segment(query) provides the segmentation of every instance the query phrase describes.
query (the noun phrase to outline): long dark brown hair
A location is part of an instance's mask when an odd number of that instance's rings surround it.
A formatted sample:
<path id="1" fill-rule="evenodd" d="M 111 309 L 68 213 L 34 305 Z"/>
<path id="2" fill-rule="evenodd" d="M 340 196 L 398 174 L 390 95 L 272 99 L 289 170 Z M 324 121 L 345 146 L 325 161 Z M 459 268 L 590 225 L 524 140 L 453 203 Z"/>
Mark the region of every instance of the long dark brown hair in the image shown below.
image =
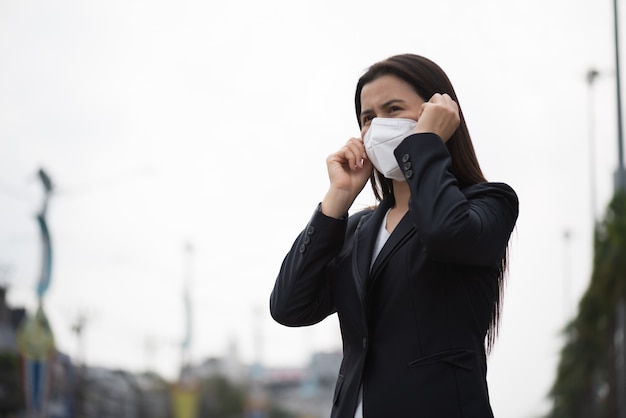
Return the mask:
<path id="1" fill-rule="evenodd" d="M 459 106 L 460 125 L 446 144 L 451 157 L 451 172 L 456 178 L 461 189 L 474 184 L 481 183 L 486 181 L 478 162 L 467 126 L 457 97 L 449 78 L 439 66 L 427 58 L 413 54 L 403 54 L 390 57 L 373 65 L 362 75 L 357 84 L 355 96 L 356 117 L 360 128 L 361 100 L 361 93 L 364 86 L 384 75 L 392 75 L 397 77 L 410 85 L 423 100 L 427 101 L 436 93 L 442 94 L 447 93 Z M 487 350 L 491 349 L 496 338 L 500 322 L 501 308 L 508 253 L 506 248 L 499 266 L 498 285 L 490 323 L 487 333 Z M 393 181 L 384 177 L 378 170 L 374 169 L 370 178 L 370 182 L 377 200 L 380 201 L 393 193 Z"/>

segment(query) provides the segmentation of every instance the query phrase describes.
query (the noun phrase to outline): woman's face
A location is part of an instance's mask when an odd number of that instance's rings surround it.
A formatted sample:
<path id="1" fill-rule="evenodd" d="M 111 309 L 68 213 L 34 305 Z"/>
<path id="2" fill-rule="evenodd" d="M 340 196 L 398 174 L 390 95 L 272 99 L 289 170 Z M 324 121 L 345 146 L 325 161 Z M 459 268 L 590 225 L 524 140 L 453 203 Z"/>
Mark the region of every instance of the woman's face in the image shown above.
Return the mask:
<path id="1" fill-rule="evenodd" d="M 391 75 L 384 75 L 363 86 L 361 93 L 361 113 L 359 117 L 361 124 L 361 136 L 363 137 L 369 128 L 371 121 L 374 117 L 397 118 L 405 118 L 417 121 L 420 115 L 422 105 L 425 101 L 416 93 L 410 85 L 398 77 Z"/>

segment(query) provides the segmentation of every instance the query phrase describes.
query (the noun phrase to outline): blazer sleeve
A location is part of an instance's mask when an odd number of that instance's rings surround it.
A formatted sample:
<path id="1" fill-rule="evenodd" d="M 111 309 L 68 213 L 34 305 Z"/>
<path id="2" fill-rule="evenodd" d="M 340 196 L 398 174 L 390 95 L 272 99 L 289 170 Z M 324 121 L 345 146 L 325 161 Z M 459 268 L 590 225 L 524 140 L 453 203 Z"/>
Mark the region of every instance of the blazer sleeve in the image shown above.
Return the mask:
<path id="1" fill-rule="evenodd" d="M 328 266 L 331 261 L 340 251 L 344 243 L 347 224 L 347 215 L 341 219 L 332 218 L 322 214 L 319 205 L 305 228 L 299 235 L 284 259 L 274 287 L 270 297 L 270 311 L 273 318 L 278 322 L 287 326 L 303 326 L 317 323 L 335 311 L 333 299 L 330 290 L 330 275 Z"/>
<path id="2" fill-rule="evenodd" d="M 409 136 L 397 147 L 394 153 L 408 183 L 411 193 L 409 204 L 409 213 L 413 220 L 429 255 L 433 260 L 462 264 L 492 266 L 500 263 L 518 215 L 518 199 L 512 188 L 502 183 L 481 183 L 460 189 L 457 180 L 451 171 L 451 158 L 446 146 L 437 135 L 430 133 L 422 133 Z"/>

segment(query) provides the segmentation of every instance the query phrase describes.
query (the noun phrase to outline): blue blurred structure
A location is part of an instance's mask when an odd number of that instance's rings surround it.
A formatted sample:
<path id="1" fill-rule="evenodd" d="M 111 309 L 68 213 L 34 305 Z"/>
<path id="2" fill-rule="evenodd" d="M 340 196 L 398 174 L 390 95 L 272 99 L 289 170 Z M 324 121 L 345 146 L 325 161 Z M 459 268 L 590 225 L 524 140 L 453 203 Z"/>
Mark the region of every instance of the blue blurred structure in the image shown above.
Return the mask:
<path id="1" fill-rule="evenodd" d="M 44 187 L 44 198 L 42 208 L 37 217 L 37 221 L 40 228 L 42 241 L 42 258 L 41 273 L 36 290 L 38 304 L 35 314 L 27 317 L 21 326 L 18 335 L 18 346 L 22 359 L 22 378 L 26 407 L 29 417 L 36 418 L 47 418 L 47 405 L 50 377 L 50 368 L 55 352 L 55 345 L 53 333 L 43 307 L 43 299 L 50 285 L 52 270 L 52 249 L 50 235 L 46 220 L 48 204 L 54 188 L 51 179 L 44 170 L 40 168 L 38 175 Z"/>

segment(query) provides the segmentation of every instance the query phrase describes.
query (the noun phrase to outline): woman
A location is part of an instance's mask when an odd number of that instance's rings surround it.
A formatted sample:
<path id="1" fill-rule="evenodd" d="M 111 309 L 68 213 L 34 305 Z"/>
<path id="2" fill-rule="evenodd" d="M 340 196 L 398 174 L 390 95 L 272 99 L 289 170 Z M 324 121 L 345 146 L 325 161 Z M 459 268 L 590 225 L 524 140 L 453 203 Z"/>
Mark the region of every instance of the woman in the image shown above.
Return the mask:
<path id="1" fill-rule="evenodd" d="M 453 87 L 444 72 L 435 63 L 421 56 L 407 54 L 391 57 L 370 67 L 357 83 L 355 105 L 362 138 L 353 138 L 326 160 L 331 186 L 320 204 L 284 259 L 269 302 L 273 319 L 286 326 L 304 326 L 316 323 L 337 311 L 343 340 L 343 357 L 334 394 L 332 417 L 370 417 L 481 418 L 492 417 L 486 380 L 486 351 L 491 347 L 497 330 L 508 241 L 518 215 L 518 202 L 515 192 L 504 183 L 487 183 L 481 172 Z M 346 214 L 369 178 L 379 203 L 376 208 L 361 211 L 351 216 Z"/>

